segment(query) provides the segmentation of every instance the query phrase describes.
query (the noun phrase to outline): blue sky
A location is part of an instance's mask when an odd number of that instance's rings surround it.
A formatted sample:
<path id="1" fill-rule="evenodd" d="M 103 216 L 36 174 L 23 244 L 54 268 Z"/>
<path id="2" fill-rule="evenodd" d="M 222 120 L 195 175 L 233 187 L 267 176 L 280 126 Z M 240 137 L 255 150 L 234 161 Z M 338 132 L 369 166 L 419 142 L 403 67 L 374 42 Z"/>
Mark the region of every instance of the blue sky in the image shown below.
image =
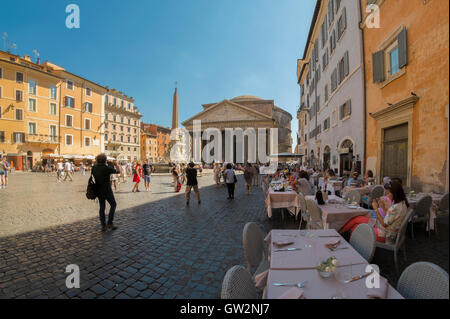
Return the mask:
<path id="1" fill-rule="evenodd" d="M 240 95 L 255 95 L 267 99 L 274 99 L 276 104 L 290 112 L 294 118 L 292 122 L 293 136 L 295 142 L 297 126 L 295 118 L 296 107 L 299 103 L 299 89 L 296 83 L 296 60 L 302 57 L 316 0 L 135 0 L 131 1 L 111 0 L 89 0 L 69 1 L 42 0 L 36 1 L 24 0 L 20 7 L 13 1 L 3 1 L 0 16 L 0 33 L 7 32 L 10 40 L 18 45 L 17 53 L 32 55 L 33 49 L 37 49 L 43 61 L 48 60 L 64 67 L 71 72 L 85 77 L 93 81 L 120 90 L 133 97 L 144 116 L 142 121 L 171 126 L 172 98 L 175 80 L 179 82 L 179 118 L 182 122 L 202 110 L 201 104 L 216 102 Z M 67 15 L 64 8 L 71 3 L 79 5 L 81 17 L 81 29 L 66 29 L 65 22 Z"/>

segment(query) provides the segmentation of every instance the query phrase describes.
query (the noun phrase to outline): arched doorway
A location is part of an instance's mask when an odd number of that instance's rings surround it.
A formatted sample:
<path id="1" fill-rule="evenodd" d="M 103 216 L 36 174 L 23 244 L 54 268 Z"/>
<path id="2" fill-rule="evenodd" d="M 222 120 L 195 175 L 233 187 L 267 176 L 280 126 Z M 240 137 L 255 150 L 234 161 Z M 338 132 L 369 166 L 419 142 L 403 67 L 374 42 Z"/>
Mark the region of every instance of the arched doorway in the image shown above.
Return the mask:
<path id="1" fill-rule="evenodd" d="M 323 154 L 323 169 L 327 170 L 331 168 L 331 148 L 328 146 L 327 145 L 324 149 Z"/>
<path id="2" fill-rule="evenodd" d="M 350 174 L 353 168 L 353 160 L 354 146 L 352 141 L 348 139 L 347 139 L 342 142 L 339 150 L 340 162 L 340 167 L 339 171 L 341 176 L 345 174 Z"/>

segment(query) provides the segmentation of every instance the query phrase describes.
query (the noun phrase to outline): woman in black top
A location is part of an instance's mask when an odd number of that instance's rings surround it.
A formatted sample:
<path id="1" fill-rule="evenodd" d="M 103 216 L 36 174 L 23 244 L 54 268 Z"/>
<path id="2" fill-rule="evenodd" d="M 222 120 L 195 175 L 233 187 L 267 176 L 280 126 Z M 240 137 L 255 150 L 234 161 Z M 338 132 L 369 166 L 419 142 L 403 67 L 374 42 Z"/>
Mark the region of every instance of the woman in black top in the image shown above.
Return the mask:
<path id="1" fill-rule="evenodd" d="M 110 179 L 111 174 L 117 174 L 117 172 L 114 168 L 107 165 L 107 158 L 105 154 L 99 154 L 96 159 L 96 163 L 92 169 L 92 174 L 95 180 L 96 189 L 99 201 L 100 206 L 99 213 L 100 220 L 102 228 L 102 231 L 106 231 L 106 229 L 114 230 L 118 228 L 113 224 L 115 210 L 117 205 L 115 199 L 111 186 Z M 108 222 L 106 225 L 105 210 L 105 205 L 107 200 L 110 205 L 110 209 L 108 217 Z"/>

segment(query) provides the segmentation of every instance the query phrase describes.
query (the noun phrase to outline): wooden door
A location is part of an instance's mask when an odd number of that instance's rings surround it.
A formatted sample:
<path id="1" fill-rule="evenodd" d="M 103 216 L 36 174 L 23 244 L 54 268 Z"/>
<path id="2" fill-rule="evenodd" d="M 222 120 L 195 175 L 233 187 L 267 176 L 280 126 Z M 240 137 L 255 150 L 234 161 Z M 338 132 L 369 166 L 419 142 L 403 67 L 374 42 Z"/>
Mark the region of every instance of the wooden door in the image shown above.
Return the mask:
<path id="1" fill-rule="evenodd" d="M 407 185 L 408 167 L 408 123 L 390 128 L 384 130 L 382 171 L 383 173 L 380 178 L 386 177 L 395 178 L 401 178 L 404 185 Z"/>

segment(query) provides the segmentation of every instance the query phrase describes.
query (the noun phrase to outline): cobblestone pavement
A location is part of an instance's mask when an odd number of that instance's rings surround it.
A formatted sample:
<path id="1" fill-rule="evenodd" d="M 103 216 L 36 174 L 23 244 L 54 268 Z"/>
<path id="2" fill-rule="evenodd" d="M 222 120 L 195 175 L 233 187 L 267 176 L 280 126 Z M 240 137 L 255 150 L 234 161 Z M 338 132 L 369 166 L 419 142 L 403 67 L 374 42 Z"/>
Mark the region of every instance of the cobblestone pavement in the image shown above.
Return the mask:
<path id="1" fill-rule="evenodd" d="M 174 194 L 170 176 L 152 176 L 152 192 L 130 193 L 131 183 L 121 184 L 116 195 L 118 206 L 115 223 L 120 228 L 113 232 L 101 233 L 99 229 L 98 204 L 85 198 L 85 189 L 88 177 L 76 175 L 73 182 L 56 183 L 54 177 L 33 173 L 16 173 L 11 176 L 9 189 L 0 189 L 0 298 L 219 298 L 222 279 L 227 269 L 236 264 L 246 265 L 242 247 L 242 230 L 246 222 L 255 221 L 267 232 L 274 228 L 297 228 L 298 224 L 291 217 L 282 222 L 278 214 L 269 222 L 263 217 L 264 199 L 260 189 L 255 190 L 252 196 L 245 195 L 243 182 L 240 176 L 235 201 L 226 200 L 226 188 L 216 189 L 210 174 L 199 178 L 202 203 L 198 205 L 192 194 L 191 204 L 186 208 L 184 194 Z M 401 270 L 412 262 L 423 260 L 434 262 L 448 271 L 448 223 L 439 225 L 439 233 L 428 238 L 425 232 L 418 227 L 415 240 L 407 239 L 408 259 L 405 263 L 401 257 Z M 395 285 L 396 279 L 392 257 L 388 252 L 377 251 L 374 262 L 380 266 L 383 274 Z M 81 289 L 67 289 L 65 283 L 67 274 L 65 270 L 68 264 L 78 264 L 81 272 Z"/>

